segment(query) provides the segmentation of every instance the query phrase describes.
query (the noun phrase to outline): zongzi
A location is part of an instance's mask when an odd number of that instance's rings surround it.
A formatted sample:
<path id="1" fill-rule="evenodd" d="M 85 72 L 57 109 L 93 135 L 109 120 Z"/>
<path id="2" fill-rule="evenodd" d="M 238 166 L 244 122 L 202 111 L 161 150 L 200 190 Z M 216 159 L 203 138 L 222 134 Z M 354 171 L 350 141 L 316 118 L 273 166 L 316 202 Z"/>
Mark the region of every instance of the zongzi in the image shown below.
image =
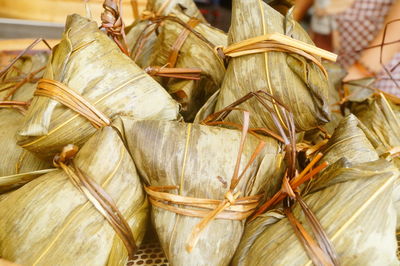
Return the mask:
<path id="1" fill-rule="evenodd" d="M 398 154 L 397 148 L 400 147 L 400 121 L 393 110 L 390 104 L 382 93 L 358 103 L 354 101 L 351 105 L 351 112 L 357 116 L 364 126 L 364 131 L 372 144 L 377 150 L 380 156 L 391 159 L 391 156 Z M 400 162 L 396 158 L 395 161 L 396 165 L 400 166 Z"/>
<path id="2" fill-rule="evenodd" d="M 399 175 L 398 170 L 390 163 L 384 160 L 379 160 L 378 155 L 362 130 L 362 125 L 353 114 L 343 119 L 322 152 L 326 155 L 320 161 L 329 162 L 330 166 L 321 172 L 318 177 L 312 179 L 302 191 L 302 196 L 310 211 L 314 213 L 327 235 L 328 240 L 332 241 L 338 255 L 337 261 L 341 264 L 371 265 L 380 264 L 391 265 L 396 263 L 396 244 L 394 234 L 396 216 L 393 210 L 393 199 L 392 194 L 394 185 Z M 287 264 L 304 265 L 311 265 L 311 259 L 306 256 L 307 245 L 302 246 L 295 233 L 288 218 L 284 216 L 280 209 L 276 209 L 259 216 L 253 221 L 247 224 L 244 234 L 233 261 L 233 265 L 263 265 L 266 260 L 269 265 L 283 265 Z M 293 210 L 294 217 L 298 217 L 300 224 L 304 226 L 310 231 L 305 214 L 301 210 L 300 204 L 296 203 Z M 382 211 L 380 215 L 370 211 L 370 209 Z"/>
<path id="3" fill-rule="evenodd" d="M 32 153 L 18 146 L 15 136 L 24 118 L 25 109 L 31 99 L 36 88 L 37 80 L 43 75 L 43 71 L 48 57 L 47 53 L 40 52 L 33 55 L 26 55 L 19 58 L 1 79 L 0 86 L 0 139 L 2 155 L 0 158 L 0 193 L 4 192 L 22 185 L 38 175 L 43 173 L 39 170 L 51 167 L 48 163 L 38 158 Z"/>
<path id="4" fill-rule="evenodd" d="M 394 183 L 399 174 L 398 170 L 390 163 L 381 159 L 377 161 L 358 164 L 352 164 L 343 158 L 323 172 L 318 178 L 322 181 L 312 186 L 310 191 L 304 196 L 304 200 L 315 214 L 325 230 L 339 255 L 338 259 L 341 265 L 398 265 L 396 254 L 397 245 L 395 235 L 396 215 L 394 211 L 392 195 Z M 232 265 L 265 265 L 266 261 L 270 265 L 312 265 L 311 261 L 307 256 L 302 245 L 298 240 L 287 218 L 277 211 L 270 211 L 248 224 L 234 259 Z M 306 221 L 300 210 L 299 204 L 295 204 L 293 212 L 302 224 Z"/>
<path id="5" fill-rule="evenodd" d="M 32 55 L 24 55 L 19 58 L 8 70 L 0 79 L 0 100 L 30 101 L 33 96 L 34 91 L 36 88 L 36 84 L 38 80 L 43 76 L 44 69 L 49 57 L 47 52 L 37 52 Z"/>
<path id="6" fill-rule="evenodd" d="M 39 177 L 17 190 L 7 194 L 0 202 L 0 257 L 25 265 L 71 265 L 75 264 L 86 265 L 126 265 L 128 258 L 133 259 L 134 247 L 139 246 L 144 236 L 148 215 L 148 204 L 133 161 L 116 131 L 110 127 L 105 127 L 92 136 L 73 159 L 76 145 L 62 153 L 54 159 L 60 169 Z"/>
<path id="7" fill-rule="evenodd" d="M 202 71 L 198 80 L 194 79 L 169 77 L 155 77 L 166 89 L 182 106 L 181 113 L 186 121 L 193 121 L 196 114 L 208 99 L 212 95 L 220 88 L 225 74 L 225 67 L 222 59 L 215 49 L 218 46 L 225 46 L 227 43 L 227 37 L 225 33 L 204 23 L 180 13 L 176 12 L 174 17 L 169 17 L 162 21 L 162 30 L 157 39 L 154 46 L 154 52 L 150 59 L 150 66 L 165 66 L 170 68 L 185 69 L 198 69 Z"/>
<path id="8" fill-rule="evenodd" d="M 152 19 L 163 16 L 167 16 L 172 12 L 184 12 L 187 16 L 196 18 L 206 23 L 204 18 L 192 0 L 149 0 L 147 3 L 146 9 L 143 14 L 143 17 L 135 21 L 129 28 L 126 37 L 129 48 L 132 53 L 132 59 L 142 68 L 149 66 L 150 55 L 154 53 L 154 44 L 157 38 L 157 35 L 155 29 L 158 25 L 152 22 Z M 145 38 L 145 42 L 140 42 L 139 39 L 142 39 Z M 162 27 L 158 29 L 158 31 L 162 30 Z"/>
<path id="9" fill-rule="evenodd" d="M 249 216 L 264 192 L 269 197 L 278 190 L 280 185 L 280 170 L 284 156 L 277 141 L 267 137 L 263 137 L 264 146 L 260 146 L 260 139 L 250 134 L 243 143 L 243 135 L 237 130 L 205 125 L 166 121 L 136 121 L 122 117 L 119 127 L 137 167 L 139 174 L 144 181 L 152 206 L 152 220 L 163 248 L 169 261 L 173 265 L 228 265 L 239 242 L 243 230 L 245 217 Z M 230 206 L 216 217 L 209 217 L 212 209 Z M 235 190 L 231 191 L 232 185 L 239 170 L 243 173 Z M 237 155 L 242 146 L 242 153 Z M 234 200 L 241 191 L 240 197 Z M 238 155 L 241 160 L 237 163 Z"/>
<path id="10" fill-rule="evenodd" d="M 53 50 L 43 78 L 39 82 L 38 87 L 21 129 L 18 134 L 18 144 L 28 150 L 32 151 L 45 158 L 51 157 L 67 144 L 74 144 L 81 146 L 92 135 L 96 132 L 96 128 L 106 126 L 118 115 L 132 116 L 136 119 L 158 119 L 173 120 L 177 118 L 178 112 L 178 105 L 163 88 L 142 70 L 128 57 L 121 52 L 114 42 L 98 29 L 96 23 L 80 16 L 75 14 L 68 17 L 62 41 Z"/>
<path id="11" fill-rule="evenodd" d="M 15 135 L 20 125 L 23 121 L 24 117 L 18 110 L 12 109 L 7 110 L 0 110 L 0 139 L 2 155 L 0 158 L 0 193 L 7 191 L 20 186 L 24 184 L 36 176 L 35 171 L 51 167 L 49 163 L 39 158 L 34 154 L 24 149 L 17 145 L 17 141 Z"/>
<path id="12" fill-rule="evenodd" d="M 353 93 L 350 104 L 351 111 L 359 118 L 363 126 L 363 130 L 378 153 L 380 157 L 393 162 L 399 169 L 400 165 L 400 141 L 399 133 L 400 131 L 400 120 L 392 108 L 392 106 L 383 94 L 373 95 L 372 93 L 368 94 L 368 90 L 371 91 L 371 89 L 361 87 L 361 88 Z M 400 219 L 400 181 L 399 177 L 396 181 L 394 193 L 395 208 Z M 400 220 L 398 218 L 397 227 L 397 231 L 400 231 Z"/>
<path id="13" fill-rule="evenodd" d="M 290 12 L 285 16 L 283 16 L 261 0 L 233 0 L 232 23 L 228 34 L 229 46 L 223 50 L 224 54 L 231 57 L 216 107 L 216 111 L 252 91 L 265 90 L 290 108 L 295 120 L 296 130 L 300 131 L 309 130 L 329 121 L 328 96 L 329 83 L 326 72 L 321 64 L 319 56 L 330 57 L 333 61 L 336 57 L 321 51 L 315 47 L 307 34 L 298 23 L 294 21 Z M 262 105 L 253 101 L 244 102 L 241 107 L 256 115 L 252 127 L 266 127 L 276 131 L 272 118 Z M 226 119 L 233 122 L 237 122 L 242 119 L 237 115 L 232 114 Z M 277 109 L 276 105 L 271 103 L 272 107 Z M 280 115 L 281 123 L 285 124 Z"/>

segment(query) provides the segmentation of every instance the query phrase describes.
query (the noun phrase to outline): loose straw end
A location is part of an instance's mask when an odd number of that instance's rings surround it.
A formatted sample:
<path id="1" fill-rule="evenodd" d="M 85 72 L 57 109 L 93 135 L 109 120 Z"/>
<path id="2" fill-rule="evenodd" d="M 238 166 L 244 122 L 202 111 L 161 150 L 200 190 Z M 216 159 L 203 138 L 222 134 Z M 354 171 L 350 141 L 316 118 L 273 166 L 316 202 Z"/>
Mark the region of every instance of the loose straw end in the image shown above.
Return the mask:
<path id="1" fill-rule="evenodd" d="M 187 252 L 191 253 L 196 245 L 198 241 L 199 237 L 199 235 L 201 231 L 198 225 L 192 230 L 192 231 L 186 243 L 185 247 L 187 251 Z"/>
<path id="2" fill-rule="evenodd" d="M 194 247 L 188 244 L 187 243 L 185 247 L 187 252 L 190 253 L 192 252 L 193 248 Z"/>
<path id="3" fill-rule="evenodd" d="M 189 253 L 191 253 L 192 252 L 194 247 L 196 246 L 198 239 L 198 237 L 194 235 L 194 233 L 192 232 L 185 246 L 186 251 Z"/>

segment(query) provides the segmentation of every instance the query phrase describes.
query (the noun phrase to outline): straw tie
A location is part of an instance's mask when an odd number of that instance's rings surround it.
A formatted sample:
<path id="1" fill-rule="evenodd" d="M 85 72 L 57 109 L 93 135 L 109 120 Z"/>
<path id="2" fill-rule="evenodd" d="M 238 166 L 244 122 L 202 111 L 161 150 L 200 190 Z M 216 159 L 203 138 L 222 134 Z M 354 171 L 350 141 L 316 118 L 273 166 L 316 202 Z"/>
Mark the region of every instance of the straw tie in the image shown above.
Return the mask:
<path id="1" fill-rule="evenodd" d="M 215 209 L 223 202 L 230 202 L 224 195 L 224 200 L 197 198 L 164 192 L 164 191 L 177 190 L 181 188 L 178 186 L 146 186 L 145 190 L 148 196 L 150 203 L 155 207 L 161 208 L 178 214 L 192 217 L 203 218 L 209 215 L 210 211 Z M 258 195 L 238 198 L 239 194 L 232 194 L 232 203 L 228 206 L 225 209 L 215 216 L 215 219 L 234 220 L 241 220 L 245 219 L 255 211 L 263 195 Z"/>
<path id="2" fill-rule="evenodd" d="M 42 42 L 49 48 L 50 52 L 52 49 L 51 47 L 46 40 L 42 38 L 38 38 L 31 44 L 18 54 L 18 56 L 13 59 L 5 68 L 0 71 L 0 78 L 4 78 L 3 77 L 16 62 L 16 61 L 29 51 L 36 45 L 41 42 Z"/>
<path id="3" fill-rule="evenodd" d="M 104 11 L 101 15 L 102 24 L 100 28 L 106 29 L 108 35 L 111 36 L 123 53 L 129 56 L 129 51 L 127 45 L 125 33 L 125 26 L 122 19 L 122 0 L 119 1 L 119 7 L 114 0 L 105 0 L 103 4 Z"/>
<path id="4" fill-rule="evenodd" d="M 14 108 L 18 109 L 22 108 L 26 109 L 28 107 L 29 103 L 24 101 L 0 101 L 0 108 Z"/>
<path id="5" fill-rule="evenodd" d="M 5 97 L 3 99 L 4 101 L 11 100 L 15 93 L 22 87 L 26 84 L 29 83 L 36 83 L 39 78 L 35 76 L 46 68 L 44 67 L 42 67 L 38 69 L 34 71 L 33 71 L 20 79 L 18 77 L 15 81 L 17 82 L 15 84 L 5 88 L 0 91 L 8 90 L 10 90 L 9 91 Z M 13 82 L 13 80 L 10 80 L 10 81 L 6 79 L 7 80 L 3 80 L 4 83 L 11 82 Z"/>
<path id="6" fill-rule="evenodd" d="M 386 156 L 390 156 L 392 158 L 399 157 L 400 155 L 400 146 L 393 146 L 395 147 L 391 147 L 387 152 L 382 155 Z"/>
<path id="7" fill-rule="evenodd" d="M 147 18 L 152 22 L 147 26 L 156 25 L 148 34 L 144 34 L 147 29 L 147 27 L 144 29 L 135 45 L 134 50 L 135 51 L 134 55 L 135 61 L 141 53 L 144 45 L 151 33 L 153 33 L 158 27 L 161 22 L 165 20 L 171 20 L 176 22 L 183 26 L 183 31 L 179 35 L 172 46 L 170 54 L 166 65 L 162 67 L 154 66 L 150 66 L 145 69 L 147 73 L 153 76 L 157 76 L 169 78 L 177 78 L 191 80 L 200 80 L 201 69 L 197 68 L 175 68 L 179 54 L 180 50 L 191 33 L 195 33 L 194 32 L 193 28 L 197 26 L 200 22 L 200 20 L 196 18 L 192 18 L 186 23 L 177 18 L 173 16 L 158 16 L 159 12 Z M 200 34 L 196 32 L 197 36 L 201 36 Z M 165 5 L 168 1 L 163 4 Z"/>
<path id="8" fill-rule="evenodd" d="M 175 68 L 178 58 L 180 51 L 190 34 L 193 30 L 200 22 L 200 20 L 196 18 L 190 18 L 190 20 L 186 23 L 186 27 L 184 27 L 182 32 L 178 36 L 171 48 L 170 54 L 166 65 L 169 67 L 169 74 L 161 76 L 168 78 L 175 77 L 183 79 L 194 80 L 200 80 L 201 69 L 196 68 L 192 69 L 188 68 Z M 187 97 L 185 92 L 180 90 L 174 93 L 177 97 L 182 99 Z M 168 71 L 167 69 L 163 71 Z M 180 97 L 179 96 L 184 96 Z"/>
<path id="9" fill-rule="evenodd" d="M 103 3 L 103 7 L 105 10 L 101 15 L 102 23 L 102 27 L 104 27 L 107 31 L 108 32 L 114 35 L 122 35 L 121 31 L 123 27 L 122 19 L 121 19 L 118 8 L 117 4 L 112 0 L 107 0 Z"/>
<path id="10" fill-rule="evenodd" d="M 157 76 L 161 77 L 174 78 L 189 80 L 199 80 L 201 75 L 201 69 L 197 68 L 174 68 L 164 67 L 154 66 L 150 66 L 146 68 L 145 67 L 145 72 L 152 76 Z"/>
<path id="11" fill-rule="evenodd" d="M 128 253 L 128 260 L 127 265 L 132 265 L 133 257 L 137 249 L 137 247 L 131 230 L 128 223 L 119 210 L 111 196 L 98 184 L 94 180 L 87 176 L 74 164 L 73 159 L 78 151 L 78 146 L 70 144 L 64 147 L 61 153 L 56 155 L 53 160 L 54 166 L 61 169 L 66 173 L 70 180 L 77 189 L 85 195 L 85 196 L 97 210 L 108 222 L 122 241 Z"/>
<path id="12" fill-rule="evenodd" d="M 39 38 L 18 54 L 4 69 L 0 71 L 0 80 L 5 83 L 10 82 L 17 82 L 12 85 L 2 89 L 1 91 L 9 90 L 6 96 L 2 100 L 0 104 L 0 108 L 15 108 L 24 114 L 29 103 L 20 102 L 11 100 L 15 93 L 22 87 L 27 83 L 32 83 L 37 81 L 38 77 L 35 76 L 45 69 L 45 67 L 42 67 L 28 74 L 24 77 L 20 77 L 8 79 L 7 80 L 5 76 L 8 72 L 21 57 L 29 51 L 36 45 L 41 42 L 43 42 L 49 48 L 50 52 L 52 49 L 49 45 L 45 39 Z M 16 69 L 20 72 L 20 70 Z"/>
<path id="13" fill-rule="evenodd" d="M 320 165 L 313 169 L 312 169 L 320 160 L 323 156 L 323 153 L 318 153 L 315 157 L 307 166 L 301 173 L 291 180 L 289 180 L 286 173 L 283 179 L 282 189 L 275 194 L 272 198 L 259 207 L 259 209 L 252 216 L 249 221 L 253 221 L 256 218 L 281 201 L 287 196 L 289 196 L 292 198 L 297 198 L 294 192 L 298 189 L 300 185 L 304 184 L 307 181 L 311 179 L 320 172 L 328 166 L 328 163 L 326 162 L 321 163 Z"/>
<path id="14" fill-rule="evenodd" d="M 200 22 L 200 20 L 196 18 L 191 18 L 187 23 L 187 27 L 185 27 L 178 37 L 175 42 L 172 46 L 170 55 L 168 59 L 169 67 L 175 67 L 179 53 L 180 50 L 191 32 Z"/>
<path id="15" fill-rule="evenodd" d="M 313 62 L 319 67 L 326 77 L 329 77 L 325 69 L 321 63 L 319 57 L 332 61 L 336 61 L 337 55 L 312 45 L 279 33 L 273 33 L 271 34 L 267 34 L 252 38 L 230 45 L 227 47 L 216 47 L 217 53 L 224 57 L 236 57 L 258 53 L 273 52 L 283 52 L 297 54 Z"/>
<path id="16" fill-rule="evenodd" d="M 19 101 L 0 101 L 0 109 L 3 108 L 10 108 L 14 109 L 18 111 L 23 115 L 25 115 L 28 107 L 29 106 L 29 102 Z"/>
<path id="17" fill-rule="evenodd" d="M 220 58 L 215 51 L 215 45 L 208 40 L 201 34 L 194 29 L 201 21 L 196 18 L 192 18 L 186 23 L 174 15 L 173 14 L 166 16 L 156 16 L 153 18 L 149 19 L 149 23 L 144 29 L 141 33 L 133 48 L 132 53 L 134 60 L 137 60 L 142 52 L 144 46 L 148 40 L 151 35 L 161 26 L 163 22 L 167 20 L 177 23 L 185 29 L 177 39 L 180 42 L 174 44 L 177 48 L 178 45 L 182 46 L 185 41 L 188 37 L 190 33 L 195 36 L 205 44 Z M 170 61 L 173 59 L 170 54 L 170 58 L 169 62 L 174 63 L 173 66 L 177 62 Z M 178 53 L 181 47 L 180 48 L 179 46 Z"/>
<path id="18" fill-rule="evenodd" d="M 110 125 L 110 120 L 106 116 L 90 103 L 85 99 L 77 92 L 58 81 L 54 80 L 44 79 L 39 80 L 37 88 L 34 94 L 36 96 L 42 96 L 50 98 L 59 102 L 86 118 L 90 121 L 95 128 L 99 128 Z"/>
<path id="19" fill-rule="evenodd" d="M 227 199 L 231 205 L 235 204 L 235 202 L 238 196 L 238 194 L 233 195 L 231 191 L 228 191 L 225 195 L 225 199 Z"/>
<path id="20" fill-rule="evenodd" d="M 188 37 L 193 34 L 207 45 L 213 51 L 215 46 L 194 29 L 201 21 L 198 19 L 193 17 L 186 23 L 174 15 L 164 16 L 160 16 L 163 9 L 167 6 L 168 2 L 167 0 L 160 9 L 155 13 L 151 13 L 151 16 L 146 17 L 150 22 L 141 33 L 134 47 L 132 52 L 134 60 L 137 60 L 142 52 L 144 46 L 148 39 L 161 25 L 163 21 L 168 20 L 177 23 L 183 27 L 183 31 L 178 36 L 174 43 L 172 44 L 170 53 L 166 65 L 162 67 L 156 66 L 150 66 L 145 69 L 147 73 L 153 76 L 157 76 L 167 78 L 175 78 L 187 80 L 200 80 L 202 72 L 200 68 L 177 68 L 176 66 L 180 51 Z M 171 93 L 180 103 L 185 104 L 181 101 L 188 97 L 185 91 L 179 90 Z M 154 26 L 154 27 L 147 32 L 150 26 Z M 163 80 L 164 86 L 168 80 Z M 150 12 L 149 10 L 144 12 Z"/>

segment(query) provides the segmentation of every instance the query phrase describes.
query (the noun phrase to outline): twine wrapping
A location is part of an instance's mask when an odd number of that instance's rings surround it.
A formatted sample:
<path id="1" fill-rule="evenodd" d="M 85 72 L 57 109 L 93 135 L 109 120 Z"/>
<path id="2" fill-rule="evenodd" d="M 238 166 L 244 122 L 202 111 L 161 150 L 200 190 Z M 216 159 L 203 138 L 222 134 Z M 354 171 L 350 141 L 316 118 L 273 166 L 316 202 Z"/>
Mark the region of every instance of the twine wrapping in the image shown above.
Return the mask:
<path id="1" fill-rule="evenodd" d="M 274 51 L 279 52 L 293 53 L 301 56 L 313 62 L 319 67 L 326 77 L 329 77 L 319 58 L 320 57 L 334 62 L 337 58 L 337 55 L 307 43 L 300 41 L 279 33 L 272 33 L 248 39 L 226 47 L 217 47 L 217 52 L 221 55 L 228 57 L 237 57 L 247 55 Z"/>
<path id="2" fill-rule="evenodd" d="M 191 18 L 187 23 L 187 28 L 186 26 L 182 32 L 181 32 L 173 45 L 172 45 L 171 50 L 170 57 L 169 55 L 168 61 L 169 67 L 175 67 L 178 58 L 179 52 L 192 30 L 200 23 L 200 20 L 196 18 Z"/>
<path id="3" fill-rule="evenodd" d="M 129 265 L 132 260 L 137 249 L 135 241 L 131 230 L 127 222 L 113 200 L 104 189 L 93 180 L 82 172 L 73 162 L 73 158 L 78 151 L 78 147 L 70 144 L 64 147 L 63 151 L 59 154 L 55 156 L 53 162 L 56 167 L 61 169 L 66 173 L 70 180 L 77 189 L 85 195 L 85 196 L 104 217 L 112 227 L 123 243 L 128 253 L 128 261 L 127 265 Z"/>
<path id="4" fill-rule="evenodd" d="M 222 200 L 218 200 L 198 198 L 189 197 L 163 192 L 165 191 L 174 190 L 178 190 L 179 186 L 149 186 L 144 188 L 149 197 L 150 203 L 154 206 L 183 215 L 188 216 L 202 218 L 206 217 L 209 213 L 209 212 L 217 207 L 221 204 Z M 231 206 L 227 207 L 224 211 L 218 214 L 214 219 L 237 220 L 243 220 L 253 213 L 263 195 L 252 196 L 239 198 L 230 193 L 225 196 L 230 201 Z M 180 206 L 186 206 L 184 208 Z"/>
<path id="5" fill-rule="evenodd" d="M 78 93 L 74 90 L 59 82 L 54 80 L 44 79 L 39 80 L 37 88 L 34 94 L 36 96 L 42 96 L 50 98 L 57 101 L 62 104 L 86 118 L 90 121 L 95 128 L 99 128 L 110 125 L 110 121 L 103 113 L 98 110 Z"/>
<path id="6" fill-rule="evenodd" d="M 214 53 L 219 59 L 220 57 L 216 51 L 216 46 L 209 41 L 201 34 L 193 29 L 193 27 L 197 26 L 201 21 L 195 18 L 193 18 L 187 23 L 184 22 L 176 16 L 170 15 L 168 16 L 157 16 L 153 18 L 149 19 L 149 23 L 141 33 L 139 37 L 134 46 L 132 53 L 134 60 L 137 60 L 141 53 L 142 53 L 142 49 L 147 41 L 149 37 L 152 34 L 157 31 L 158 27 L 166 20 L 172 21 L 182 26 L 185 30 L 181 34 L 188 31 L 187 35 L 191 33 L 206 44 Z M 186 36 L 183 41 L 184 42 L 188 36 Z M 152 28 L 148 30 L 151 26 Z"/>
<path id="7" fill-rule="evenodd" d="M 106 29 L 108 35 L 111 36 L 122 52 L 129 56 L 129 50 L 127 46 L 125 31 L 125 26 L 122 19 L 122 0 L 119 1 L 119 8 L 117 4 L 114 0 L 105 0 L 103 4 L 104 11 L 101 15 L 102 25 L 100 27 Z"/>
<path id="8" fill-rule="evenodd" d="M 25 115 L 27 109 L 29 105 L 29 102 L 19 101 L 0 101 L 0 109 L 3 108 L 13 108 L 20 112 L 21 114 Z"/>
<path id="9" fill-rule="evenodd" d="M 161 77 L 174 78 L 189 80 L 200 80 L 201 74 L 201 69 L 197 68 L 174 68 L 164 67 L 154 66 L 150 66 L 146 68 L 145 67 L 145 72 L 152 76 L 157 76 Z"/>

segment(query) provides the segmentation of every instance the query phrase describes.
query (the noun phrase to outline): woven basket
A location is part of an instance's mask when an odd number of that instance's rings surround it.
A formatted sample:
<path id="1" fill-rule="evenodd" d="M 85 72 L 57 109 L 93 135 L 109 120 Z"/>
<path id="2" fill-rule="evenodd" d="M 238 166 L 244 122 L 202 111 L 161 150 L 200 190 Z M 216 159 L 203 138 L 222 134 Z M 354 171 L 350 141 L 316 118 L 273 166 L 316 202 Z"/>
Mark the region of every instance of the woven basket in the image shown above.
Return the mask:
<path id="1" fill-rule="evenodd" d="M 162 266 L 169 266 L 168 260 L 167 259 L 159 243 L 157 242 L 153 242 L 151 243 L 146 243 L 142 245 L 141 246 L 134 257 L 133 265 L 138 265 L 145 266 L 143 265 Z"/>

